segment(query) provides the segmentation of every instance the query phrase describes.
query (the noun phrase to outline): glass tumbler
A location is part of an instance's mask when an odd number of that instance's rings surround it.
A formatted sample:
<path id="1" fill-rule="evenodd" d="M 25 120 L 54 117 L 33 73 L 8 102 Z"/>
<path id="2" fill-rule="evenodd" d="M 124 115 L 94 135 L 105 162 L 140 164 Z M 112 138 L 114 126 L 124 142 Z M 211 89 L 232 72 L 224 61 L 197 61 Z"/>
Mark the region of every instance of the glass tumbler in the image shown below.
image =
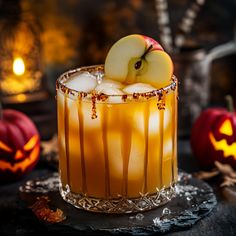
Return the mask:
<path id="1" fill-rule="evenodd" d="M 113 213 L 124 213 L 139 212 L 152 209 L 168 202 L 175 196 L 175 184 L 177 180 L 177 80 L 174 75 L 168 87 L 146 93 L 137 93 L 121 95 L 113 95 L 99 94 L 93 91 L 88 93 L 67 88 L 66 83 L 74 73 L 88 72 L 96 76 L 99 82 L 103 77 L 103 65 L 96 66 L 84 67 L 69 71 L 61 75 L 57 81 L 58 142 L 59 148 L 59 163 L 60 193 L 63 199 L 78 208 L 94 212 Z"/>

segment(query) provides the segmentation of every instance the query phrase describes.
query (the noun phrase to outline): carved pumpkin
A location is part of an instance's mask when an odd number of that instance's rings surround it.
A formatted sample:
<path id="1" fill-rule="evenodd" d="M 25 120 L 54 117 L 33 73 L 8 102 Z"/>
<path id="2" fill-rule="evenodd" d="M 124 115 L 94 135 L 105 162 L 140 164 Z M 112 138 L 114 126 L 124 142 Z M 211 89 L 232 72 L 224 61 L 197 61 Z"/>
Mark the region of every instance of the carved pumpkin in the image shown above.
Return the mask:
<path id="1" fill-rule="evenodd" d="M 14 181 L 19 179 L 34 168 L 39 158 L 40 148 L 40 138 L 37 129 L 31 120 L 27 116 L 20 112 L 15 110 L 7 109 L 2 111 L 0 122 L 0 183 L 6 183 Z"/>
<path id="2" fill-rule="evenodd" d="M 233 105 L 231 103 L 230 107 L 230 111 L 226 109 L 222 108 L 211 108 L 204 110 L 195 122 L 192 128 L 191 135 L 191 145 L 194 156 L 197 158 L 202 168 L 208 169 L 214 167 L 214 161 L 218 161 L 229 164 L 234 168 L 236 168 L 236 113 L 233 109 Z"/>

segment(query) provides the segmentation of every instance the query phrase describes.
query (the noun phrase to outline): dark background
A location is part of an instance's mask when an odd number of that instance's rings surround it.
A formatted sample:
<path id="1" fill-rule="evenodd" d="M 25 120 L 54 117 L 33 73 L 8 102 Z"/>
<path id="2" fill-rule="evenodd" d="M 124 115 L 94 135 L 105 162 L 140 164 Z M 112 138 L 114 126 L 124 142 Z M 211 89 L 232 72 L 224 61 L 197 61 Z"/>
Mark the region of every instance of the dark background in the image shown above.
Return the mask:
<path id="1" fill-rule="evenodd" d="M 104 62 L 107 53 L 112 44 L 123 36 L 134 33 L 144 34 L 160 41 L 160 30 L 157 23 L 157 12 L 155 6 L 155 0 L 129 0 L 125 1 L 119 0 L 98 0 L 94 1 L 82 0 L 53 0 L 49 1 L 43 0 L 39 1 L 35 0 L 0 0 L 0 19 L 8 22 L 8 29 L 14 32 L 15 22 L 19 21 L 22 14 L 28 14 L 32 18 L 33 17 L 38 26 L 38 33 L 40 36 L 42 51 L 42 55 L 41 59 L 44 66 L 44 72 L 47 77 L 47 82 L 50 89 L 55 92 L 54 86 L 56 78 L 64 71 L 83 65 L 100 64 Z M 214 47 L 235 39 L 236 11 L 236 0 L 206 0 L 204 5 L 201 7 L 191 31 L 186 38 L 195 42 L 208 51 Z M 174 35 L 178 30 L 178 24 L 182 18 L 186 9 L 195 1 L 187 0 L 167 0 L 171 29 Z M 214 72 L 214 81 L 211 83 L 222 84 L 217 77 L 218 72 Z M 232 83 L 228 83 L 223 85 L 222 89 L 229 90 Z M 235 78 L 235 76 L 227 73 L 228 68 L 224 68 L 226 75 Z M 226 67 L 232 67 L 231 59 L 230 61 Z M 5 32 L 0 32 L 1 36 Z M 215 101 L 215 96 L 211 99 Z"/>
<path id="2" fill-rule="evenodd" d="M 108 1 L 102 0 L 91 1 L 85 0 L 53 0 L 49 1 L 43 0 L 39 1 L 35 0 L 0 0 L 0 39 L 4 41 L 6 37 L 14 37 L 14 33 L 17 28 L 20 21 L 28 21 L 39 40 L 38 45 L 40 52 L 39 58 L 41 65 L 43 75 L 42 87 L 49 92 L 50 96 L 48 100 L 43 104 L 27 104 L 27 106 L 20 104 L 4 104 L 4 107 L 10 107 L 21 110 L 31 116 L 31 117 L 41 129 L 42 138 L 50 138 L 56 131 L 55 117 L 56 111 L 54 98 L 55 94 L 55 82 L 60 74 L 70 69 L 85 65 L 99 64 L 103 64 L 107 53 L 109 49 L 118 39 L 129 34 L 135 33 L 147 35 L 162 43 L 160 36 L 161 32 L 158 22 L 156 4 L 157 0 L 129 0 L 125 1 L 119 0 L 112 0 Z M 219 46 L 231 41 L 236 41 L 236 0 L 206 0 L 200 9 L 191 30 L 186 36 L 186 42 L 205 50 L 206 56 L 214 47 Z M 231 94 L 236 102 L 236 81 L 234 69 L 236 61 L 236 53 L 234 52 L 212 62 L 209 69 L 209 91 L 204 92 L 209 98 L 207 102 L 199 106 L 203 109 L 208 106 L 224 106 L 224 95 Z M 178 26 L 186 11 L 194 2 L 193 0 L 168 0 L 168 12 L 170 20 L 170 26 L 173 39 L 179 30 Z M 180 90 L 180 119 L 183 118 L 181 112 L 181 105 L 186 99 L 184 96 L 185 91 Z M 51 132 L 45 127 L 41 128 L 44 121 L 44 126 L 47 118 L 51 128 Z M 185 82 L 184 76 L 180 76 L 180 86 L 183 86 Z M 186 120 L 194 120 L 199 112 L 192 117 L 186 117 Z M 49 118 L 38 117 L 46 112 Z M 41 114 L 35 114 L 35 107 L 37 107 Z M 191 104 L 184 108 L 190 110 Z M 188 127 L 188 136 L 190 131 L 190 123 Z M 5 49 L 2 46 L 0 53 Z M 198 100 L 198 98 L 191 97 L 194 100 Z M 195 93 L 202 93 L 198 91 Z"/>
<path id="3" fill-rule="evenodd" d="M 50 139 L 57 131 L 56 122 L 55 82 L 60 74 L 70 69 L 85 65 L 100 64 L 104 62 L 107 53 L 112 44 L 125 35 L 136 33 L 147 35 L 160 42 L 160 30 L 157 23 L 157 14 L 155 6 L 155 0 L 71 0 L 0 0 L 0 44 L 7 37 L 11 37 L 14 33 L 24 15 L 24 20 L 28 21 L 39 38 L 40 60 L 42 64 L 43 79 L 42 88 L 48 91 L 50 95 L 47 100 L 23 104 L 3 104 L 5 108 L 11 107 L 23 111 L 31 117 L 39 129 L 42 140 Z M 199 13 L 191 31 L 187 36 L 187 41 L 196 44 L 208 53 L 215 47 L 231 41 L 236 42 L 236 0 L 206 0 Z M 12 235 L 45 234 L 49 230 L 33 216 L 33 212 L 24 205 L 19 197 L 18 187 L 28 179 L 43 175 L 50 170 L 42 157 L 37 168 L 25 178 L 18 182 L 0 187 L 0 231 Z M 224 97 L 227 93 L 232 95 L 236 104 L 236 77 L 235 73 L 236 59 L 236 53 L 232 53 L 212 62 L 209 74 L 210 87 L 209 94 L 209 100 L 205 106 L 224 106 Z M 235 235 L 235 200 L 231 203 L 220 194 L 216 198 L 220 201 L 212 215 L 199 223 L 189 231 L 169 234 L 174 235 Z M 181 137 L 178 138 L 178 160 L 179 168 L 192 172 L 199 170 L 195 159 L 192 155 L 188 139 L 182 142 Z M 178 32 L 178 25 L 186 9 L 195 1 L 187 0 L 168 0 L 170 23 L 172 32 Z M 179 78 L 180 84 L 184 84 L 183 78 Z M 4 49 L 0 48 L 0 55 Z M 0 60 L 0 71 L 2 65 Z"/>

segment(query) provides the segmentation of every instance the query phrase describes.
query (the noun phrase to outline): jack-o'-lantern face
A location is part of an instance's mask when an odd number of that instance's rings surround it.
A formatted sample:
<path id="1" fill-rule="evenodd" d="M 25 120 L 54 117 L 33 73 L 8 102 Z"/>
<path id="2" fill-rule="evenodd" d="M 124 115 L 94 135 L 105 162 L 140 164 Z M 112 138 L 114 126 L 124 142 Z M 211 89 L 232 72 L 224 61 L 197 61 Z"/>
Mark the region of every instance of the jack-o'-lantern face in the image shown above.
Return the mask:
<path id="1" fill-rule="evenodd" d="M 213 146 L 215 151 L 222 151 L 223 153 L 223 157 L 226 158 L 230 157 L 232 156 L 236 161 L 236 135 L 235 135 L 233 127 L 232 122 L 230 119 L 226 119 L 220 124 L 216 130 L 216 131 L 214 136 L 213 132 L 210 132 L 209 135 L 210 140 Z M 216 135 L 218 138 L 215 137 L 215 134 Z"/>
<path id="2" fill-rule="evenodd" d="M 39 155 L 40 149 L 39 140 L 39 136 L 37 135 L 33 135 L 27 142 L 24 146 L 17 150 L 15 150 L 11 147 L 10 147 L 2 141 L 0 139 L 0 154 L 1 152 L 0 159 L 0 171 L 7 171 L 16 172 L 18 171 L 25 172 L 27 168 L 31 167 L 37 160 Z"/>
<path id="3" fill-rule="evenodd" d="M 0 110 L 0 184 L 4 184 L 18 180 L 31 171 L 36 165 L 39 159 L 40 155 L 40 136 L 38 131 L 32 120 L 23 113 L 15 110 L 10 109 Z"/>
<path id="4" fill-rule="evenodd" d="M 191 132 L 191 145 L 193 154 L 197 159 L 201 168 L 206 169 L 211 169 L 215 167 L 215 161 L 231 165 L 236 171 L 236 112 L 233 105 L 232 97 L 228 96 L 226 97 L 228 109 L 218 107 L 205 109 L 196 120 L 193 125 Z"/>

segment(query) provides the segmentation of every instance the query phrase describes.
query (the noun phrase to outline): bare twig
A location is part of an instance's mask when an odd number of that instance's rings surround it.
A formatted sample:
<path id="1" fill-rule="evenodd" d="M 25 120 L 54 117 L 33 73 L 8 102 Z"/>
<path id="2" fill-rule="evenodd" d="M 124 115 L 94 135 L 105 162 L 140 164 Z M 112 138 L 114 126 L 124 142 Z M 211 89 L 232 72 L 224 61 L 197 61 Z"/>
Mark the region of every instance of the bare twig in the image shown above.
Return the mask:
<path id="1" fill-rule="evenodd" d="M 204 4 L 206 0 L 195 0 L 185 12 L 182 18 L 179 23 L 176 35 L 173 35 L 173 33 L 170 26 L 170 20 L 167 0 L 155 0 L 155 4 L 157 15 L 157 21 L 158 27 L 160 31 L 160 39 L 162 44 L 166 51 L 170 52 L 177 51 L 184 45 L 186 39 L 186 35 L 190 33 L 192 29 L 198 14 L 201 8 Z"/>

